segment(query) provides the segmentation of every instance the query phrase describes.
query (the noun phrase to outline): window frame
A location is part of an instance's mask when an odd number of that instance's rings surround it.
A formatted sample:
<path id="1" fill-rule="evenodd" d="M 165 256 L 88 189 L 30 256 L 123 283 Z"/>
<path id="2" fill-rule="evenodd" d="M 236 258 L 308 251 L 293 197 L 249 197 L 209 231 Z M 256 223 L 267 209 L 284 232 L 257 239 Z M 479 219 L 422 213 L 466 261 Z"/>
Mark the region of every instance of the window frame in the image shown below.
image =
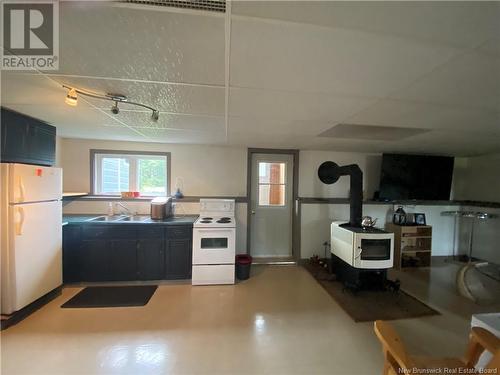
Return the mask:
<path id="1" fill-rule="evenodd" d="M 166 158 L 166 197 L 170 196 L 171 192 L 170 186 L 171 184 L 171 152 L 140 151 L 118 150 L 90 149 L 90 191 L 93 196 L 114 197 L 121 196 L 118 194 L 103 194 L 97 192 L 97 184 L 99 180 L 96 175 L 97 170 L 97 161 L 102 159 L 102 156 L 108 156 L 106 155 L 115 156 L 125 155 L 138 156 L 160 156 Z M 131 168 L 130 173 L 134 175 L 137 180 L 137 168 Z M 155 197 L 156 195 L 141 195 L 141 197 Z"/>

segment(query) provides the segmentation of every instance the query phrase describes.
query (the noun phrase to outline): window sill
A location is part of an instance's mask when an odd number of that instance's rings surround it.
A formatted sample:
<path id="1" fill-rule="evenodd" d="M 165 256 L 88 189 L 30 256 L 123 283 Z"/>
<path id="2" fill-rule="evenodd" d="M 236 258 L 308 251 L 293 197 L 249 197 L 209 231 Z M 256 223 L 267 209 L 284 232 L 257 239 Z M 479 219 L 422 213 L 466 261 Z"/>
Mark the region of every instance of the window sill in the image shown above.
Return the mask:
<path id="1" fill-rule="evenodd" d="M 83 196 L 76 198 L 79 200 L 100 201 L 150 201 L 156 197 L 148 196 L 143 196 L 132 198 L 122 198 L 121 196 L 117 195 L 94 195 L 88 194 L 90 195 Z"/>

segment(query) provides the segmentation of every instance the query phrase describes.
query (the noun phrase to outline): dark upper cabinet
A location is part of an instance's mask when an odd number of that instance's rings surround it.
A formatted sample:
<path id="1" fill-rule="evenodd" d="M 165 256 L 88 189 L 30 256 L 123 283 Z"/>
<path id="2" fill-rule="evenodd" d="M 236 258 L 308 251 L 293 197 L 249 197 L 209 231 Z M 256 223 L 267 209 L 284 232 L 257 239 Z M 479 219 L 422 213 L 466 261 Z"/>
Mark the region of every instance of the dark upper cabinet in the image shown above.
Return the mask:
<path id="1" fill-rule="evenodd" d="M 2 107 L 1 110 L 1 161 L 4 162 L 33 164 L 51 166 L 55 164 L 56 141 L 56 128 L 44 122 Z"/>

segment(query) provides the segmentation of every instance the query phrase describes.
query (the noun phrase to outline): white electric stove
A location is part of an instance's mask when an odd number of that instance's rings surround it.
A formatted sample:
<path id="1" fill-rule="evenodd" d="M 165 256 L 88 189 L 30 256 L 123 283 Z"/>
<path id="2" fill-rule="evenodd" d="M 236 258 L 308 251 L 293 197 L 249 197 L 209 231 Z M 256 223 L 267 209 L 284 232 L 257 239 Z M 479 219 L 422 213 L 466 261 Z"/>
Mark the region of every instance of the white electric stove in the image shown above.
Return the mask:
<path id="1" fill-rule="evenodd" d="M 193 254 L 192 283 L 194 285 L 234 284 L 235 278 L 235 234 L 236 230 L 235 219 L 235 201 L 228 199 L 200 199 L 200 216 L 194 224 L 193 233 Z"/>

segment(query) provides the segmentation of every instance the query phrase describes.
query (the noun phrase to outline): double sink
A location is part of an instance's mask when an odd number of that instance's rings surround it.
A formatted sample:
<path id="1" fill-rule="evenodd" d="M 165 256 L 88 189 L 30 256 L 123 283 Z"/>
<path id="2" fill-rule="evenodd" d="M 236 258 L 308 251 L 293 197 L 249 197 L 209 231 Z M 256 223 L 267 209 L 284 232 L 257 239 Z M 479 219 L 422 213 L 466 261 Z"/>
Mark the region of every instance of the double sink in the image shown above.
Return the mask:
<path id="1" fill-rule="evenodd" d="M 146 221 L 150 219 L 150 216 L 144 215 L 114 215 L 110 216 L 99 216 L 88 220 L 86 221 L 93 222 L 141 222 Z"/>

